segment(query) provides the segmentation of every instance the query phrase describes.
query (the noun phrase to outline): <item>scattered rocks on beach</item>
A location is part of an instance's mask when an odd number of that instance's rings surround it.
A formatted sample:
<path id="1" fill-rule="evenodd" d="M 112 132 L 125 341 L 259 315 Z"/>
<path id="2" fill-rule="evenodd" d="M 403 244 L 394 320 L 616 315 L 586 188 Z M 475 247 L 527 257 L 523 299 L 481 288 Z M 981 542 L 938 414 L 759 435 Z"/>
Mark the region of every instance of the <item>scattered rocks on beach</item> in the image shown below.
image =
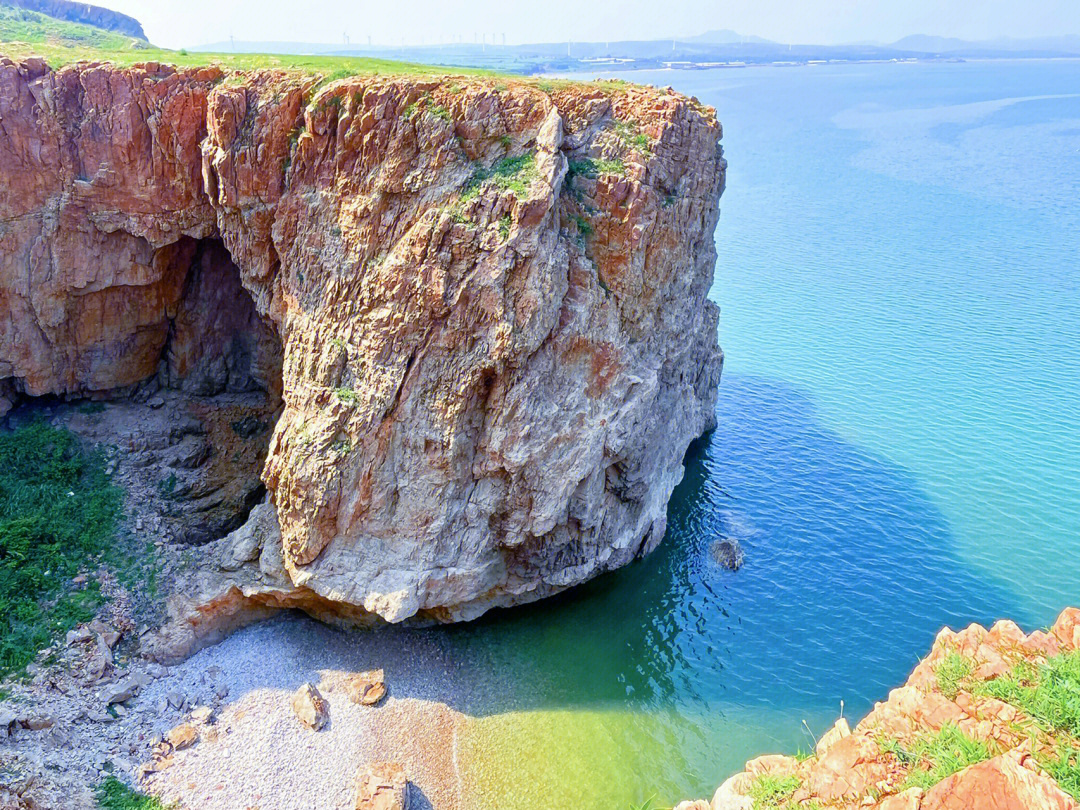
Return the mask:
<path id="1" fill-rule="evenodd" d="M 383 669 L 360 672 L 348 680 L 346 688 L 351 701 L 356 704 L 372 706 L 378 704 L 386 694 L 386 688 Z"/>
<path id="2" fill-rule="evenodd" d="M 329 708 L 328 704 L 316 687 L 310 683 L 304 683 L 293 696 L 291 704 L 294 712 L 303 724 L 315 731 L 321 730 L 329 720 Z"/>
<path id="3" fill-rule="evenodd" d="M 196 742 L 198 737 L 198 733 L 193 725 L 189 723 L 183 723 L 170 730 L 166 737 L 166 741 L 171 745 L 174 750 L 182 750 L 188 748 Z"/>
<path id="4" fill-rule="evenodd" d="M 359 777 L 357 788 L 356 810 L 409 810 L 409 785 L 403 767 L 396 763 L 371 763 Z"/>

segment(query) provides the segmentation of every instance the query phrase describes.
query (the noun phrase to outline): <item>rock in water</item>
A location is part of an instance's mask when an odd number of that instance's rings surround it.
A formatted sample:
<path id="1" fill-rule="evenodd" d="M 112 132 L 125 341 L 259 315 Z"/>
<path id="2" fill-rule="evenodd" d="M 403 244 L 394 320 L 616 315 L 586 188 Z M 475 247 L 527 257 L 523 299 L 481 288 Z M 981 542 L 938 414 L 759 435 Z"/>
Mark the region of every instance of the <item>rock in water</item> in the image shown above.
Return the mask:
<path id="1" fill-rule="evenodd" d="M 306 683 L 295 692 L 291 703 L 294 712 L 303 724 L 315 731 L 321 730 L 329 720 L 329 705 L 315 686 L 310 683 Z"/>
<path id="2" fill-rule="evenodd" d="M 266 389 L 284 400 L 262 471 L 268 499 L 262 543 L 235 543 L 224 572 L 216 546 L 201 546 L 202 564 L 174 628 L 179 654 L 273 608 L 294 607 L 337 621 L 454 621 L 560 592 L 653 550 L 666 532 L 666 507 L 690 441 L 711 426 L 723 357 L 717 344 L 718 308 L 708 300 L 716 256 L 714 234 L 726 168 L 714 109 L 669 90 L 620 84 L 568 85 L 549 92 L 529 81 L 360 75 L 321 85 L 318 77 L 268 69 L 226 77 L 219 67 L 72 65 L 53 70 L 41 60 L 0 60 L 0 224 L 0 297 L 6 312 L 0 335 L 0 391 L 77 396 L 126 391 L 148 380 L 196 392 Z"/>
<path id="3" fill-rule="evenodd" d="M 377 705 L 386 694 L 386 688 L 383 669 L 360 672 L 351 677 L 347 684 L 347 692 L 352 702 L 363 705 Z"/>
<path id="4" fill-rule="evenodd" d="M 409 810 L 409 785 L 403 768 L 395 763 L 371 763 L 358 779 L 356 810 Z"/>
<path id="5" fill-rule="evenodd" d="M 710 549 L 710 553 L 715 562 L 733 571 L 738 570 L 744 562 L 744 553 L 739 542 L 735 539 L 727 538 L 712 542 Z"/>

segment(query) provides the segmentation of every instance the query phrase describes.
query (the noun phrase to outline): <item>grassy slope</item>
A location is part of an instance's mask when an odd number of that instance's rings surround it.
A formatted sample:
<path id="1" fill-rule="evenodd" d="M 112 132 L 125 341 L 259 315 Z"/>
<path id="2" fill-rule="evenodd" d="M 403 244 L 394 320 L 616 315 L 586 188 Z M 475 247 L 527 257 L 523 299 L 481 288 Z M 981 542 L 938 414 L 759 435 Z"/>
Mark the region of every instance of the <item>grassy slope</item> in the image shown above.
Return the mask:
<path id="1" fill-rule="evenodd" d="M 127 36 L 86 25 L 58 20 L 36 12 L 8 6 L 0 6 L 0 43 L 23 43 L 34 46 L 108 50 L 122 52 L 131 51 L 145 43 Z"/>
<path id="2" fill-rule="evenodd" d="M 44 57 L 53 68 L 80 61 L 108 61 L 123 67 L 138 62 L 155 61 L 182 66 L 198 66 L 216 64 L 235 70 L 266 68 L 295 69 L 306 73 L 343 76 L 360 74 L 429 75 L 500 75 L 493 71 L 467 68 L 450 68 L 370 58 L 292 55 L 190 53 L 153 47 L 144 42 L 90 26 L 57 20 L 38 13 L 0 5 L 0 55 L 19 58 L 31 56 Z"/>

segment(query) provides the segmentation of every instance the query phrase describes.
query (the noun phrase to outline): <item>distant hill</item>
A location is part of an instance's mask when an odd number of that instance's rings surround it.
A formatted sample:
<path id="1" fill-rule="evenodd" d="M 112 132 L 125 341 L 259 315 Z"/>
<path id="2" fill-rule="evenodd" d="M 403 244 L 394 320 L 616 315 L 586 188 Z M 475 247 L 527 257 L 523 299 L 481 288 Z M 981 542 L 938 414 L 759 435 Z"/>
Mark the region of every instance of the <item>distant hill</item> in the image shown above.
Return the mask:
<path id="1" fill-rule="evenodd" d="M 65 21 L 4 2 L 0 4 L 0 42 L 10 43 L 21 42 L 36 46 L 44 45 L 110 51 L 125 51 L 150 47 L 145 39 L 84 24 Z"/>
<path id="2" fill-rule="evenodd" d="M 767 44 L 777 44 L 772 41 L 760 37 L 749 35 L 743 35 L 729 29 L 711 30 L 696 36 L 680 38 L 680 41 L 710 44 L 727 44 L 744 43 Z"/>
<path id="3" fill-rule="evenodd" d="M 1045 37 L 1034 39 L 1002 39 L 980 42 L 920 35 L 910 36 L 892 44 L 862 42 L 837 45 L 783 44 L 721 28 L 691 37 L 657 40 L 534 43 L 508 46 L 485 43 L 453 43 L 398 47 L 286 42 L 220 42 L 189 48 L 194 51 L 249 53 L 315 54 L 383 58 L 431 64 L 474 67 L 529 74 L 548 72 L 652 69 L 660 68 L 697 69 L 720 66 L 735 67 L 753 64 L 811 64 L 852 61 L 887 61 L 935 58 L 1036 58 L 1080 55 L 1080 36 Z"/>
<path id="4" fill-rule="evenodd" d="M 0 0 L 0 6 L 8 6 L 42 14 L 60 21 L 88 26 L 146 41 L 146 36 L 140 23 L 134 18 L 118 12 L 85 3 L 75 2 L 68 0 Z"/>
<path id="5" fill-rule="evenodd" d="M 1075 35 L 1029 38 L 1000 38 L 982 41 L 969 41 L 960 39 L 925 35 L 912 35 L 897 41 L 890 46 L 895 49 L 928 54 L 953 54 L 957 53 L 976 54 L 984 53 L 1007 54 L 1013 53 L 1034 54 L 1073 54 L 1080 55 L 1080 36 Z"/>

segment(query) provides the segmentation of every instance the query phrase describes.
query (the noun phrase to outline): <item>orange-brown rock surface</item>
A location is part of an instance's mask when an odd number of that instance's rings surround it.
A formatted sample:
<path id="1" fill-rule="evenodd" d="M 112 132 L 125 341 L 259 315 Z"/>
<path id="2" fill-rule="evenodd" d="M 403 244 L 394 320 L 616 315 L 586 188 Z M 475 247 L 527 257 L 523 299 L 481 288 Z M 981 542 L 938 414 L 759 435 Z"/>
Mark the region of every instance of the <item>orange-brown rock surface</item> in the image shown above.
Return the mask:
<path id="1" fill-rule="evenodd" d="M 1076 746 L 1079 742 L 1025 715 L 1021 709 L 986 694 L 979 686 L 1012 672 L 1017 665 L 1037 667 L 1049 657 L 1080 650 L 1080 610 L 1070 608 L 1063 612 L 1049 633 L 1038 630 L 1026 636 L 1013 622 L 1000 621 L 989 630 L 975 624 L 959 632 L 942 629 L 929 656 L 920 663 L 903 686 L 890 692 L 852 731 L 843 719 L 819 741 L 815 755 L 805 759 L 778 755 L 762 756 L 747 763 L 744 770 L 722 784 L 707 807 L 713 810 L 753 810 L 755 786 L 760 790 L 762 777 L 773 777 L 772 785 L 786 780 L 788 789 L 767 808 L 875 808 L 879 810 L 1080 810 L 1079 804 L 1043 769 L 1062 743 Z M 986 745 L 986 758 L 966 767 L 925 788 L 907 785 L 913 770 L 927 767 L 927 762 L 899 758 L 897 750 L 917 751 L 918 741 L 954 727 L 971 740 Z M 971 669 L 961 682 L 943 687 L 938 673 L 948 656 L 960 656 Z"/>
<path id="2" fill-rule="evenodd" d="M 263 388 L 283 400 L 263 472 L 270 500 L 247 533 L 206 551 L 210 565 L 178 611 L 185 628 L 228 623 L 240 609 L 291 604 L 328 617 L 455 620 L 559 591 L 650 551 L 664 535 L 666 507 L 689 441 L 710 426 L 722 359 L 716 340 L 717 308 L 707 300 L 715 256 L 713 237 L 725 169 L 714 112 L 674 92 L 612 83 L 550 87 L 508 79 L 357 77 L 326 83 L 278 70 L 226 76 L 218 68 L 180 69 L 150 63 L 123 69 L 89 63 L 52 71 L 43 62 L 0 60 L 0 377 L 0 408 L 28 395 L 123 396 L 157 385 L 201 391 Z"/>

